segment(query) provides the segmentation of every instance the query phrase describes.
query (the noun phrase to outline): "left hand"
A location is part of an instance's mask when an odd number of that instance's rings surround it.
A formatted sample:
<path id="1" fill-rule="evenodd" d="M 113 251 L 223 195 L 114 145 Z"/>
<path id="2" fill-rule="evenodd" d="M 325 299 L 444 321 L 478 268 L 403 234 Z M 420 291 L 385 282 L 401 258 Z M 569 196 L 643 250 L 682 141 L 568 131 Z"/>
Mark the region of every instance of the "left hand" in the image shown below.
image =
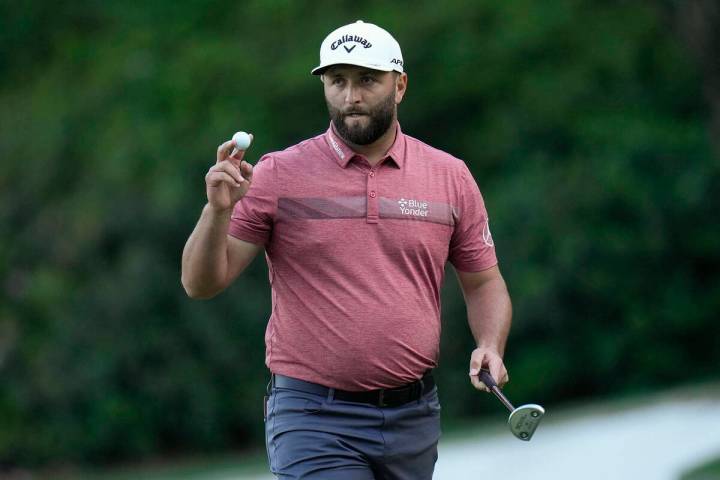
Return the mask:
<path id="1" fill-rule="evenodd" d="M 492 349 L 484 347 L 478 347 L 471 353 L 470 368 L 469 374 L 471 382 L 474 387 L 479 390 L 490 392 L 489 388 L 482 383 L 478 377 L 481 368 L 488 369 L 498 385 L 501 389 L 509 380 L 508 373 L 504 365 L 502 358 L 498 352 Z"/>

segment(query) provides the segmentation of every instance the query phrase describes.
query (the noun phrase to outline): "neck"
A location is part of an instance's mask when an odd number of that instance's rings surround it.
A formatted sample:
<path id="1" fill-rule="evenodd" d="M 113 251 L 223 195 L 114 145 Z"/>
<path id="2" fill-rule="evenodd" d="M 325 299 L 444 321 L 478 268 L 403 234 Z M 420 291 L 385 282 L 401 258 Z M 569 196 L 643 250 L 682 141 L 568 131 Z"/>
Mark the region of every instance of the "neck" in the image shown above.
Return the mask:
<path id="1" fill-rule="evenodd" d="M 366 157 L 371 166 L 374 166 L 382 160 L 392 146 L 395 140 L 397 131 L 397 123 L 395 119 L 385 133 L 373 143 L 365 145 L 358 145 L 343 139 L 350 148 L 357 153 Z"/>

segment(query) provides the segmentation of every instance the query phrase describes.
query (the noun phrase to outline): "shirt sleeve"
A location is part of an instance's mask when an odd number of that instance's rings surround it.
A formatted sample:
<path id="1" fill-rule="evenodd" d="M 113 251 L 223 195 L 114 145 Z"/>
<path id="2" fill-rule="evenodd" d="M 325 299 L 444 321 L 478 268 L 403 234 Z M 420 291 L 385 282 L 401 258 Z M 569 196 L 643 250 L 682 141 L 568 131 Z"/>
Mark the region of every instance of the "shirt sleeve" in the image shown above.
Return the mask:
<path id="1" fill-rule="evenodd" d="M 457 210 L 455 214 L 455 225 L 451 240 L 449 252 L 449 260 L 457 270 L 468 272 L 480 272 L 496 265 L 497 261 L 494 244 L 489 227 L 489 220 L 481 193 L 467 166 L 463 163 L 460 177 Z"/>
<path id="2" fill-rule="evenodd" d="M 275 165 L 271 156 L 263 156 L 253 168 L 252 183 L 247 193 L 241 200 L 237 202 L 234 208 L 229 228 L 229 234 L 236 238 L 256 244 L 267 245 L 270 239 L 277 210 L 277 189 Z"/>

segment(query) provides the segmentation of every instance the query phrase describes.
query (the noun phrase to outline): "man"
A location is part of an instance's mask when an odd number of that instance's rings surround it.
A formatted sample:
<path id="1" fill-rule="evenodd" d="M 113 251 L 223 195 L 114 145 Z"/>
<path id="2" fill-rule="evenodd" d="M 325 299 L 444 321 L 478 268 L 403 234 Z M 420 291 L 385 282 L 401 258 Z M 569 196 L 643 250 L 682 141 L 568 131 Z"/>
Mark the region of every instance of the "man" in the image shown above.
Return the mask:
<path id="1" fill-rule="evenodd" d="M 272 373 L 271 394 L 266 404 L 266 438 L 271 470 L 280 478 L 343 479 L 431 479 L 440 432 L 438 395 L 431 372 L 438 359 L 440 334 L 440 291 L 446 261 L 453 263 L 464 293 L 470 326 L 478 346 L 470 357 L 470 379 L 475 388 L 487 390 L 476 377 L 481 367 L 487 368 L 502 386 L 508 378 L 502 359 L 511 319 L 511 301 L 498 268 L 484 204 L 477 185 L 463 162 L 402 133 L 396 117 L 408 84 L 399 44 L 381 27 L 359 21 L 335 30 L 321 43 L 320 65 L 311 72 L 321 78 L 332 125 L 325 133 L 282 151 L 265 155 L 253 168 L 228 141 L 218 147 L 217 162 L 206 175 L 208 201 L 183 253 L 182 283 L 191 298 L 209 298 L 226 289 L 263 247 L 266 253 L 272 291 L 272 311 L 266 333 L 266 363 Z"/>

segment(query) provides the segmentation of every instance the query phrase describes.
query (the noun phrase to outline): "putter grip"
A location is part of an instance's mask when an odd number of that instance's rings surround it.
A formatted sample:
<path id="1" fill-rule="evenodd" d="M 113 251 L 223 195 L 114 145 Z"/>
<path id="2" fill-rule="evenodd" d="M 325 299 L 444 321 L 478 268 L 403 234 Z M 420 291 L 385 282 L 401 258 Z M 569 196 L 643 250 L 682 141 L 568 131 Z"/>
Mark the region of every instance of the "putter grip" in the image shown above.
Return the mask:
<path id="1" fill-rule="evenodd" d="M 491 388 L 498 387 L 497 384 L 493 378 L 488 370 L 484 369 L 482 369 L 479 374 L 479 378 L 481 382 L 485 384 L 488 388 Z"/>

